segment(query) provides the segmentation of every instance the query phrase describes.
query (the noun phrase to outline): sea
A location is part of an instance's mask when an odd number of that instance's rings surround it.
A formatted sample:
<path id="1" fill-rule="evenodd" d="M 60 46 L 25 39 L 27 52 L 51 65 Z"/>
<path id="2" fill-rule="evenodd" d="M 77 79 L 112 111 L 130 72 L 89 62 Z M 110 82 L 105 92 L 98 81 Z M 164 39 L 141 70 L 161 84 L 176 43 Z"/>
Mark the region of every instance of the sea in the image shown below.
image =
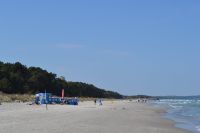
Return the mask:
<path id="1" fill-rule="evenodd" d="M 176 127 L 186 129 L 191 131 L 195 133 L 200 133 L 200 96 L 190 96 L 180 97 L 172 96 L 170 97 L 161 97 L 160 100 L 155 101 L 156 106 L 165 106 L 167 109 L 167 111 L 163 117 L 170 119 L 176 122 L 177 124 L 175 125 Z"/>

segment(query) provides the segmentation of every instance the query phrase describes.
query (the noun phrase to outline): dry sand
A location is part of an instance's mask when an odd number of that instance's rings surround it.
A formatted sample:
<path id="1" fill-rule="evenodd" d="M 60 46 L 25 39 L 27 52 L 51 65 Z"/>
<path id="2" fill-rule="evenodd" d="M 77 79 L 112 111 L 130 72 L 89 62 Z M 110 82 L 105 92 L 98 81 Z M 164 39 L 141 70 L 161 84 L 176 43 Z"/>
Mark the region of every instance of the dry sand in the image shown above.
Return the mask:
<path id="1" fill-rule="evenodd" d="M 174 122 L 160 118 L 160 114 L 164 111 L 161 109 L 143 104 L 139 104 L 134 102 L 122 101 L 116 101 L 112 102 L 110 101 L 106 101 L 103 106 L 95 106 L 93 102 L 81 102 L 79 106 L 59 105 L 49 105 L 47 111 L 44 106 L 40 106 L 34 105 L 30 106 L 23 103 L 7 103 L 0 106 L 0 133 L 188 133 L 187 131 L 180 129 L 174 127 Z"/>

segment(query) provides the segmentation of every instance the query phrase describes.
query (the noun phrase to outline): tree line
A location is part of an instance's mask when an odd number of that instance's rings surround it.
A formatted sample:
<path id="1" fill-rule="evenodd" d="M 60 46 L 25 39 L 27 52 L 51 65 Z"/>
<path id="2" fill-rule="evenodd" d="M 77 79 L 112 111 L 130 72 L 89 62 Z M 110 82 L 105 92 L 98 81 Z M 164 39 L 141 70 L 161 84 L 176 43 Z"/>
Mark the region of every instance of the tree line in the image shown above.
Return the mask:
<path id="1" fill-rule="evenodd" d="M 53 95 L 60 96 L 61 94 L 61 90 L 64 89 L 65 91 L 65 95 L 71 97 L 89 97 L 110 98 L 122 98 L 122 95 L 116 92 L 108 91 L 95 87 L 94 85 L 80 82 L 74 82 L 68 81 L 68 82 L 63 78 L 65 77 L 59 77 L 55 74 L 42 69 L 43 68 L 37 67 L 27 67 L 19 62 L 13 63 L 6 63 L 0 62 L 0 91 L 4 93 L 13 94 L 33 94 L 46 91 L 53 94 Z"/>

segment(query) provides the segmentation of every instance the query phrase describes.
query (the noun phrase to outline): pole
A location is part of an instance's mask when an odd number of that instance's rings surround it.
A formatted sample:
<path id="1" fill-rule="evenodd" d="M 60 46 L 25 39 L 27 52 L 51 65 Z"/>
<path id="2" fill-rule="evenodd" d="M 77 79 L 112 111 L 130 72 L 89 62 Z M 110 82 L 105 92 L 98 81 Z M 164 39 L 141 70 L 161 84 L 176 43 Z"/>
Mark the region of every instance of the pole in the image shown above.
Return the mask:
<path id="1" fill-rule="evenodd" d="M 47 97 L 46 88 L 45 90 L 45 100 L 46 106 L 46 110 L 48 110 L 47 103 Z"/>

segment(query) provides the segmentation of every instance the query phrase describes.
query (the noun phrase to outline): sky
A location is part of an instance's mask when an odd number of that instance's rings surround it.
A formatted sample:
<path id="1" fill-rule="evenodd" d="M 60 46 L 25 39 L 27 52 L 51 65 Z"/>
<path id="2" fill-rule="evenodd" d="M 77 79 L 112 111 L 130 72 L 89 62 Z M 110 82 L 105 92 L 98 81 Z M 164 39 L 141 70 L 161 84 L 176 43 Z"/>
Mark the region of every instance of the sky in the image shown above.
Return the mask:
<path id="1" fill-rule="evenodd" d="M 200 0 L 136 0 L 101 0 L 97 1 L 91 0 L 78 0 L 74 1 L 60 0 L 7 0 L 5 1 L 0 1 L 0 60 L 4 62 L 9 62 L 13 63 L 18 61 L 27 66 L 36 66 L 65 77 L 67 81 L 79 81 L 89 83 L 101 88 L 119 92 L 125 95 L 136 95 L 140 94 L 153 95 L 200 95 Z"/>

